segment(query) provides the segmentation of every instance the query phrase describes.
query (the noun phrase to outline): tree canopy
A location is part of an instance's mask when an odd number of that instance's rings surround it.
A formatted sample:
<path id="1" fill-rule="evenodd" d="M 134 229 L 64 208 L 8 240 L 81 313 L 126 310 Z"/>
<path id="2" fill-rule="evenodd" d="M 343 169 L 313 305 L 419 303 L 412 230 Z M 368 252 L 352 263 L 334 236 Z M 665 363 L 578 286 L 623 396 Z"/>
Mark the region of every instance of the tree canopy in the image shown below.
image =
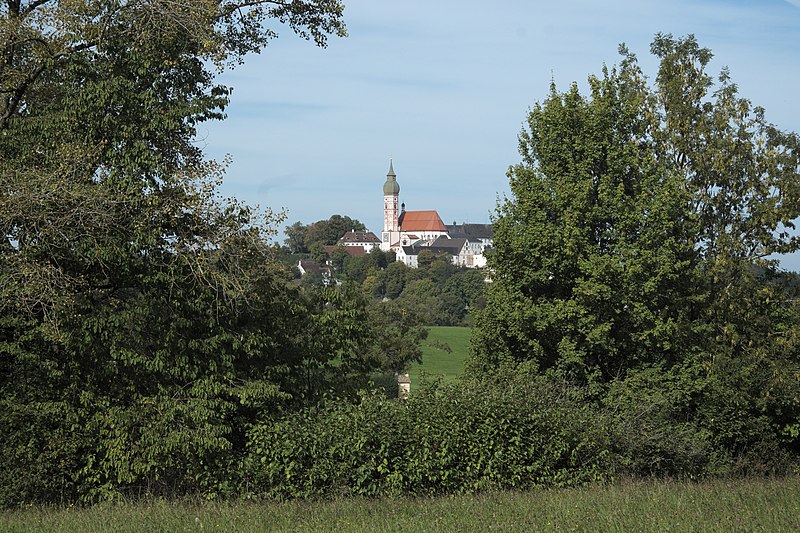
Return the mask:
<path id="1" fill-rule="evenodd" d="M 317 221 L 307 225 L 297 222 L 285 228 L 286 239 L 285 244 L 291 253 L 309 253 L 316 247 L 337 245 L 338 240 L 348 231 L 366 231 L 366 227 L 362 222 L 345 215 L 334 214 L 328 219 Z"/>
<path id="2" fill-rule="evenodd" d="M 704 405 L 693 412 L 714 435 L 725 433 L 738 446 L 752 445 L 755 434 L 778 436 L 794 426 L 792 406 L 798 391 L 793 381 L 798 369 L 798 309 L 771 254 L 796 251 L 800 246 L 794 224 L 800 213 L 800 137 L 766 122 L 765 111 L 739 95 L 726 68 L 715 82 L 705 70 L 713 55 L 692 37 L 656 36 L 650 49 L 661 62 L 654 78 L 648 80 L 633 54 L 621 45 L 622 63 L 588 79 L 589 95 L 582 95 L 575 83 L 562 93 L 552 83 L 549 96 L 532 108 L 518 142 L 523 161 L 508 170 L 511 194 L 498 205 L 494 230 L 495 254 L 488 259 L 493 279 L 479 323 L 474 364 L 483 370 L 526 362 L 542 371 L 588 387 L 600 394 L 625 382 L 679 388 L 687 405 Z M 735 424 L 751 428 L 749 438 L 730 429 Z M 661 385 L 640 376 L 655 370 Z M 737 414 L 727 399 L 735 397 L 741 409 Z M 794 391 L 776 401 L 776 390 Z"/>
<path id="3" fill-rule="evenodd" d="M 345 35 L 341 3 L 335 0 L 169 2 L 161 0 L 5 0 L 0 3 L 0 428 L 0 503 L 107 499 L 134 485 L 163 493 L 190 487 L 210 493 L 225 491 L 234 475 L 235 451 L 244 445 L 243 428 L 257 418 L 301 399 L 308 385 L 295 369 L 307 368 L 314 354 L 313 306 L 290 285 L 291 273 L 274 262 L 268 240 L 282 217 L 220 198 L 215 190 L 225 166 L 205 160 L 194 139 L 197 123 L 223 117 L 230 89 L 214 83 L 214 67 L 223 68 L 264 47 L 281 24 L 322 46 L 329 34 Z"/>

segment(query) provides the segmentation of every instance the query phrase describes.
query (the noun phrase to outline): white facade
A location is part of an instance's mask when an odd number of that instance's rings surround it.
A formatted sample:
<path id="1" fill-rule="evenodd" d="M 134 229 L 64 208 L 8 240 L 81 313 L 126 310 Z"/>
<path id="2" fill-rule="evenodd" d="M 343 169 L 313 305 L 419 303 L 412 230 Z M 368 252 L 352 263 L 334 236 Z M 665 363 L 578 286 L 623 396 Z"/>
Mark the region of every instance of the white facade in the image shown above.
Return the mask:
<path id="1" fill-rule="evenodd" d="M 396 257 L 396 261 L 401 262 L 407 266 L 413 268 L 418 268 L 418 251 L 416 248 L 409 246 L 405 246 L 399 247 L 395 250 Z"/>
<path id="2" fill-rule="evenodd" d="M 384 226 L 380 246 L 383 251 L 388 251 L 392 244 L 397 243 L 400 239 L 399 224 L 398 220 L 399 216 L 399 194 L 384 195 Z"/>
<path id="3" fill-rule="evenodd" d="M 384 223 L 380 241 L 380 249 L 384 251 L 394 250 L 396 254 L 396 259 L 413 268 L 418 268 L 418 252 L 428 246 L 434 252 L 448 254 L 455 265 L 471 268 L 481 268 L 486 266 L 485 249 L 492 246 L 492 228 L 490 224 L 455 224 L 447 227 L 441 220 L 437 212 L 433 210 L 419 211 L 405 211 L 405 205 L 399 203 L 399 185 L 396 180 L 396 176 L 391 162 L 383 190 L 384 194 Z M 461 247 L 454 241 L 465 241 Z M 438 238 L 441 246 L 435 245 Z"/>
<path id="4" fill-rule="evenodd" d="M 422 245 L 430 244 L 438 238 L 443 236 L 446 237 L 448 236 L 447 232 L 435 230 L 424 230 L 418 231 L 401 231 L 399 234 L 399 246 Z"/>
<path id="5" fill-rule="evenodd" d="M 400 239 L 400 229 L 399 218 L 400 214 L 399 199 L 399 194 L 400 188 L 396 178 L 391 160 L 386 182 L 383 187 L 384 197 L 384 222 L 380 246 L 381 250 L 388 251 L 393 244 L 397 243 Z"/>
<path id="6" fill-rule="evenodd" d="M 381 241 L 372 232 L 366 231 L 351 231 L 344 234 L 339 240 L 337 244 L 347 247 L 353 247 L 362 248 L 367 253 L 371 252 L 373 248 L 381 246 Z"/>

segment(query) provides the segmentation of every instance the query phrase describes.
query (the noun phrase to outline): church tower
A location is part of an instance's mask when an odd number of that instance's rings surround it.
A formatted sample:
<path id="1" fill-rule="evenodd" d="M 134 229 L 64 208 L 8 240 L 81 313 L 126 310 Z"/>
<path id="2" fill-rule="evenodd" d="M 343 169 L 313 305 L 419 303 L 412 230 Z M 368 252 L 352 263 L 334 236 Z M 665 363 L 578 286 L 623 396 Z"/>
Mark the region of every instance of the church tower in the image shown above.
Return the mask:
<path id="1" fill-rule="evenodd" d="M 381 241 L 381 250 L 388 250 L 391 245 L 399 241 L 399 195 L 400 187 L 396 180 L 396 175 L 393 169 L 392 160 L 387 174 L 387 179 L 383 186 L 384 198 L 384 224 Z"/>

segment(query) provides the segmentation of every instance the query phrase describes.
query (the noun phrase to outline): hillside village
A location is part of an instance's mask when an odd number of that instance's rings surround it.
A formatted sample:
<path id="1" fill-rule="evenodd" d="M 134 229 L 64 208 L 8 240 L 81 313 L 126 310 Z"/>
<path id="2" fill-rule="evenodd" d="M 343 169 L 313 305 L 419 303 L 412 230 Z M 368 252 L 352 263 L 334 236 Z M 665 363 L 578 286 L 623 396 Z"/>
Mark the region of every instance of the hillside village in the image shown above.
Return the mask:
<path id="1" fill-rule="evenodd" d="M 394 252 L 396 260 L 412 268 L 418 268 L 420 252 L 427 250 L 438 256 L 447 256 L 455 266 L 470 268 L 481 268 L 486 266 L 486 253 L 492 246 L 493 233 L 491 224 L 461 223 L 445 224 L 436 210 L 406 210 L 399 197 L 400 187 L 391 160 L 383 189 L 383 230 L 380 238 L 370 231 L 358 231 L 354 229 L 343 234 L 335 245 L 325 246 L 324 250 L 329 257 L 337 247 L 344 247 L 348 254 L 354 257 L 360 257 L 375 249 L 387 252 Z M 326 267 L 307 260 L 300 260 L 297 265 L 301 273 L 322 270 L 323 274 L 331 272 Z"/>

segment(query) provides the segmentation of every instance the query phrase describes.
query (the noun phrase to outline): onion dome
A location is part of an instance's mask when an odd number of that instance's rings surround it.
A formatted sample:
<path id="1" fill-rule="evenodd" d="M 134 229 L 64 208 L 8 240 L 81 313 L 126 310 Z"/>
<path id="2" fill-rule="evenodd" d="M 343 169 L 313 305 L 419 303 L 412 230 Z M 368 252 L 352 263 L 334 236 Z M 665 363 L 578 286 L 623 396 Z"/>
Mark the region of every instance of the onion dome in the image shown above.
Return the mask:
<path id="1" fill-rule="evenodd" d="M 400 187 L 396 180 L 396 175 L 393 169 L 392 161 L 390 159 L 390 166 L 389 170 L 387 174 L 387 179 L 383 187 L 384 195 L 398 195 L 400 191 Z"/>

